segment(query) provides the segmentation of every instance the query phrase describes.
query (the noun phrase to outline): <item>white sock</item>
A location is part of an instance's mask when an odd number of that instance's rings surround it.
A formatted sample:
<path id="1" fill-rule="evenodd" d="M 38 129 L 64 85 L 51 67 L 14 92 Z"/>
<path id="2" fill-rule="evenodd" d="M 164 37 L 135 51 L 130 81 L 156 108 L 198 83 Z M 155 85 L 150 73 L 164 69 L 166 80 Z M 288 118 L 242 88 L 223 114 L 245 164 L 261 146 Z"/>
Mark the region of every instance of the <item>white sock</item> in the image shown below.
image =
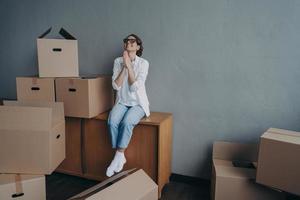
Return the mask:
<path id="1" fill-rule="evenodd" d="M 126 162 L 126 159 L 124 154 L 124 152 L 122 156 L 121 154 L 119 161 L 118 159 L 118 164 L 114 171 L 117 173 L 120 173 L 118 172 L 122 171 L 123 167 Z"/>
<path id="2" fill-rule="evenodd" d="M 111 163 L 107 169 L 106 174 L 109 178 L 110 177 L 115 174 L 113 173 L 119 170 L 116 170 L 120 168 L 121 167 L 118 167 L 120 162 L 121 163 L 124 162 L 125 159 L 124 152 L 122 152 L 116 151 L 114 158 Z M 123 163 L 122 167 L 123 169 L 123 165 L 124 165 Z M 121 168 L 120 172 L 122 170 Z"/>
<path id="3" fill-rule="evenodd" d="M 116 160 L 117 159 L 125 158 L 124 152 L 118 151 L 116 151 L 115 156 Z"/>

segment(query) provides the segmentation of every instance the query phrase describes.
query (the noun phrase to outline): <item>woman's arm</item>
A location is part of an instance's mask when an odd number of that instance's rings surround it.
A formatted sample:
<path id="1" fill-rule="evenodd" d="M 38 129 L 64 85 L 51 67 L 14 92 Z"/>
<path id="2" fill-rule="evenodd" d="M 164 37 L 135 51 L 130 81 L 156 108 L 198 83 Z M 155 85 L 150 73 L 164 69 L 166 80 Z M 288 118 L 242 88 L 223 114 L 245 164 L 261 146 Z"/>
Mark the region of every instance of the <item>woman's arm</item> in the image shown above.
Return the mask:
<path id="1" fill-rule="evenodd" d="M 130 89 L 131 93 L 132 92 L 136 91 L 144 85 L 148 74 L 149 64 L 147 61 L 145 63 L 144 61 L 140 67 L 140 70 L 137 72 L 137 76 L 135 80 L 134 78 L 130 81 L 134 81 L 130 84 L 129 90 Z"/>
<path id="2" fill-rule="evenodd" d="M 124 66 L 125 64 L 124 69 L 125 67 L 128 71 L 128 81 L 129 85 L 132 85 L 135 81 L 135 75 L 132 65 L 129 55 L 127 51 L 124 51 L 123 56 Z"/>
<path id="3" fill-rule="evenodd" d="M 135 76 L 132 66 L 128 67 L 127 66 L 128 72 L 128 81 L 130 86 L 136 81 L 135 78 Z"/>
<path id="4" fill-rule="evenodd" d="M 123 65 L 121 71 L 115 80 L 116 85 L 119 87 L 121 87 L 122 84 L 124 80 L 125 72 L 126 70 L 124 66 Z"/>
<path id="5" fill-rule="evenodd" d="M 123 82 L 126 70 L 125 67 L 121 66 L 121 65 L 117 59 L 114 62 L 113 74 L 112 79 L 112 85 L 115 90 L 120 90 L 121 87 Z"/>

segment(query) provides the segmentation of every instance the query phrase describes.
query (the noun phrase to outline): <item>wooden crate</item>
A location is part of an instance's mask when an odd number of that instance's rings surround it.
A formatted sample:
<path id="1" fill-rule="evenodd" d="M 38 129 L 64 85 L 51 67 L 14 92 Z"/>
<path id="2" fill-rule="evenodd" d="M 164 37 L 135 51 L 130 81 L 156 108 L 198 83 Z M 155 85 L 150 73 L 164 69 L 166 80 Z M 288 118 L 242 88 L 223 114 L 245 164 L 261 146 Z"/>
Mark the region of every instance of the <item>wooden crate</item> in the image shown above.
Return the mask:
<path id="1" fill-rule="evenodd" d="M 66 123 L 66 145 L 67 151 L 65 160 L 56 171 L 95 180 L 101 181 L 107 179 L 105 174 L 106 170 L 114 156 L 115 151 L 111 148 L 111 144 L 107 127 L 107 121 L 108 113 L 103 113 L 92 119 L 67 118 Z M 159 196 L 161 196 L 161 192 L 164 185 L 169 182 L 169 177 L 171 173 L 172 138 L 172 128 L 173 124 L 172 114 L 168 113 L 152 112 L 150 117 L 142 119 L 138 125 L 134 128 L 132 137 L 129 145 L 125 153 L 127 161 L 123 169 L 137 168 L 141 168 L 158 184 L 159 190 Z"/>

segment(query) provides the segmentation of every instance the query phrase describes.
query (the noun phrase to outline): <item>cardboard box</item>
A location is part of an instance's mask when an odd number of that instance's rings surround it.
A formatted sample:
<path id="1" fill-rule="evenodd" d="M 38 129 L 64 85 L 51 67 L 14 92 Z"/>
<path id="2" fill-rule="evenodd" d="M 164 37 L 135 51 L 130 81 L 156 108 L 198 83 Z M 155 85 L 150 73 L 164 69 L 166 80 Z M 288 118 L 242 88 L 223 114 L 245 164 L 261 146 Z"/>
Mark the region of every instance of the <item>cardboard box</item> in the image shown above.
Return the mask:
<path id="1" fill-rule="evenodd" d="M 4 101 L 4 105 L 0 107 L 0 172 L 5 173 L 43 174 L 51 174 L 55 169 L 65 158 L 65 124 L 63 107 L 63 103 L 51 102 L 30 102 Z"/>
<path id="2" fill-rule="evenodd" d="M 283 194 L 279 191 L 268 188 L 259 184 L 255 183 L 255 178 L 256 170 L 252 163 L 257 161 L 257 145 L 243 144 L 223 142 L 215 142 L 213 146 L 213 158 L 212 183 L 212 200 L 228 200 L 226 199 L 234 200 L 275 200 L 284 199 Z M 239 163 L 244 166 L 235 167 L 232 163 L 236 164 Z"/>
<path id="3" fill-rule="evenodd" d="M 64 102 L 65 114 L 67 116 L 72 117 L 91 118 L 97 116 L 97 115 L 110 109 L 113 105 L 113 90 L 111 84 L 111 76 L 104 75 L 93 78 L 58 78 L 55 80 L 56 84 L 56 102 Z"/>
<path id="4" fill-rule="evenodd" d="M 129 170 L 120 173 L 112 177 L 89 189 L 69 199 L 80 200 L 118 200 L 122 199 L 123 200 L 158 200 L 158 187 L 154 181 L 142 170 Z"/>
<path id="5" fill-rule="evenodd" d="M 55 100 L 55 87 L 54 78 L 48 78 L 28 77 L 17 77 L 16 79 L 17 93 L 17 99 L 20 101 L 37 101 L 54 102 Z"/>
<path id="6" fill-rule="evenodd" d="M 65 38 L 63 39 L 49 39 L 43 38 L 51 31 L 50 27 L 46 32 L 41 35 L 37 40 L 38 61 L 39 73 L 40 77 L 79 77 L 78 56 L 78 41 L 72 35 L 62 28 L 60 29 L 59 34 Z"/>
<path id="7" fill-rule="evenodd" d="M 28 175 L 8 174 L 0 174 L 0 199 L 3 200 L 46 200 L 46 195 L 45 176 L 35 175 Z"/>
<path id="8" fill-rule="evenodd" d="M 256 182 L 279 189 L 293 194 L 300 195 L 300 133 L 298 132 L 272 128 L 270 128 L 261 136 L 260 141 L 257 175 L 256 176 Z"/>

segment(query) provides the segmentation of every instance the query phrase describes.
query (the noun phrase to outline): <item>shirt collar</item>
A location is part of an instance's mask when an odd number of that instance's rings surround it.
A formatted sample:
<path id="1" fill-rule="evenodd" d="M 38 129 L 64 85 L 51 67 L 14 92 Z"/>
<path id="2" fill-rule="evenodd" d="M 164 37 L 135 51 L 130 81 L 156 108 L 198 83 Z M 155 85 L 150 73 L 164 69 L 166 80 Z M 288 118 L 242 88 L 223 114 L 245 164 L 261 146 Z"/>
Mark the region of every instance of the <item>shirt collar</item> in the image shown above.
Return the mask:
<path id="1" fill-rule="evenodd" d="M 137 62 L 139 58 L 140 57 L 136 55 L 134 61 L 132 62 Z"/>
<path id="2" fill-rule="evenodd" d="M 140 57 L 136 55 L 134 61 L 131 62 L 134 64 L 138 63 L 138 62 L 140 58 Z"/>

